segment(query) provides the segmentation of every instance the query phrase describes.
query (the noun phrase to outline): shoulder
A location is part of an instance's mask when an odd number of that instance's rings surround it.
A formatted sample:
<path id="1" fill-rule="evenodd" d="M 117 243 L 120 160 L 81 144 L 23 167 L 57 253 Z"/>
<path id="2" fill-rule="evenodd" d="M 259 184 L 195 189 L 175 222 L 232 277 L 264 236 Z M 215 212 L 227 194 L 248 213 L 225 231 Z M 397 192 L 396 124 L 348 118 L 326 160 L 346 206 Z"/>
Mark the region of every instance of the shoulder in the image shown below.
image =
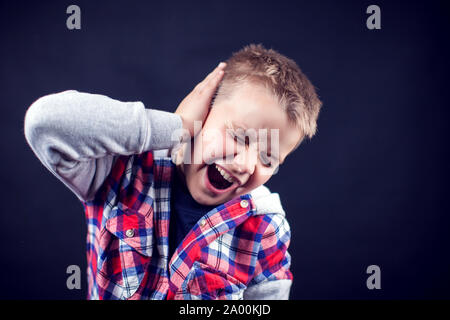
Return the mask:
<path id="1" fill-rule="evenodd" d="M 280 210 L 270 210 L 278 207 L 282 209 L 280 203 L 270 203 L 269 200 L 267 206 L 263 207 L 268 211 L 263 211 L 261 205 L 258 209 L 258 214 L 251 217 L 254 224 L 258 226 L 257 239 L 258 243 L 257 256 L 257 262 L 255 267 L 254 277 L 251 284 L 259 283 L 268 280 L 292 279 L 292 275 L 289 270 L 290 266 L 290 257 L 288 250 L 291 239 L 291 232 L 289 224 L 285 216 L 284 211 Z M 273 198 L 273 193 L 265 195 Z"/>
<path id="2" fill-rule="evenodd" d="M 279 194 L 270 191 L 268 187 L 262 185 L 257 188 L 251 191 L 250 194 L 254 203 L 256 207 L 256 215 L 277 214 L 285 217 L 285 212 L 282 206 Z"/>
<path id="3" fill-rule="evenodd" d="M 255 215 L 252 218 L 258 221 L 258 232 L 261 236 L 261 247 L 263 248 L 287 246 L 290 240 L 290 227 L 280 200 L 279 194 L 271 192 L 266 186 L 262 185 L 255 189 L 250 193 L 253 201 L 256 207 Z"/>

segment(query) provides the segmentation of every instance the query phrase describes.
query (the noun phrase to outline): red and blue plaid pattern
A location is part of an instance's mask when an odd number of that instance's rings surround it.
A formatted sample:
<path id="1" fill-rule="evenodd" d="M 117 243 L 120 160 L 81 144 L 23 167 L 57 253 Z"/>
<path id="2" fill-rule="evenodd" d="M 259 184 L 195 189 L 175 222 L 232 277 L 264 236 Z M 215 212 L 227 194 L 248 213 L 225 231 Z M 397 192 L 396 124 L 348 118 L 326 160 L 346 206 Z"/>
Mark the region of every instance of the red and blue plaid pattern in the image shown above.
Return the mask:
<path id="1" fill-rule="evenodd" d="M 137 155 L 117 157 L 110 174 L 94 199 L 84 203 L 88 227 L 87 244 L 89 299 L 242 299 L 244 290 L 249 287 L 265 281 L 293 278 L 289 270 L 290 258 L 287 249 L 290 239 L 289 225 L 282 215 L 270 213 L 257 215 L 254 199 L 249 193 L 217 207 L 202 218 L 187 235 L 169 261 L 169 253 L 170 185 L 175 166 L 169 157 L 155 157 L 151 151 Z"/>

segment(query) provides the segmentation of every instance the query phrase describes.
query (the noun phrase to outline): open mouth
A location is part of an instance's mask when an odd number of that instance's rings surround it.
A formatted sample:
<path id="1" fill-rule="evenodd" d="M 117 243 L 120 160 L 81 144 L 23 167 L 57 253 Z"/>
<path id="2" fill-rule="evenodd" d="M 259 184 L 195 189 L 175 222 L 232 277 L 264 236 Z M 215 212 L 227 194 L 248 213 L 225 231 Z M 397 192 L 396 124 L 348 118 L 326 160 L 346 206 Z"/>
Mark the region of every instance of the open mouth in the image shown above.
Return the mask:
<path id="1" fill-rule="evenodd" d="M 224 190 L 232 186 L 234 182 L 234 179 L 224 170 L 218 166 L 214 164 L 210 164 L 212 165 L 208 165 L 207 172 L 208 178 L 210 182 L 213 187 L 219 190 Z"/>

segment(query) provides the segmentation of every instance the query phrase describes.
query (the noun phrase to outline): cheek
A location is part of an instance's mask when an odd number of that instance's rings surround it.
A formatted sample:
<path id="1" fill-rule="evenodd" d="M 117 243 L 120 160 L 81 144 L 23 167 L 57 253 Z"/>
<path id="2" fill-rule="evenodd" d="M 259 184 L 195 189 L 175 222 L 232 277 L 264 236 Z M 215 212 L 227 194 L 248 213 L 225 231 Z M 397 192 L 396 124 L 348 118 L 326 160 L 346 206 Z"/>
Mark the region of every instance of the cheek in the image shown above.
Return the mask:
<path id="1" fill-rule="evenodd" d="M 203 162 L 209 164 L 216 159 L 222 159 L 228 154 L 232 153 L 234 146 L 234 141 L 230 138 L 227 137 L 226 132 L 215 129 L 206 129 L 202 131 L 201 144 L 196 142 L 196 146 L 201 146 L 201 150 Z"/>
<path id="2" fill-rule="evenodd" d="M 251 179 L 252 179 L 251 183 L 256 185 L 258 186 L 263 184 L 267 182 L 271 177 L 271 175 L 267 174 L 263 174 L 259 172 L 258 173 L 253 175 Z"/>
<path id="3" fill-rule="evenodd" d="M 184 175 L 187 181 L 188 180 L 197 180 L 201 173 L 202 168 L 206 167 L 202 164 L 190 163 L 192 164 L 184 164 Z"/>
<path id="4" fill-rule="evenodd" d="M 260 186 L 264 184 L 270 179 L 271 175 L 263 175 L 259 173 L 254 173 L 250 178 L 245 185 L 245 189 L 243 191 L 241 188 L 240 193 L 247 193 Z"/>
<path id="5" fill-rule="evenodd" d="M 203 185 L 202 181 L 203 177 L 202 173 L 202 169 L 206 167 L 198 165 L 189 165 L 189 168 L 185 168 L 185 177 L 187 186 L 189 191 L 194 197 L 200 193 L 201 193 L 201 186 Z"/>

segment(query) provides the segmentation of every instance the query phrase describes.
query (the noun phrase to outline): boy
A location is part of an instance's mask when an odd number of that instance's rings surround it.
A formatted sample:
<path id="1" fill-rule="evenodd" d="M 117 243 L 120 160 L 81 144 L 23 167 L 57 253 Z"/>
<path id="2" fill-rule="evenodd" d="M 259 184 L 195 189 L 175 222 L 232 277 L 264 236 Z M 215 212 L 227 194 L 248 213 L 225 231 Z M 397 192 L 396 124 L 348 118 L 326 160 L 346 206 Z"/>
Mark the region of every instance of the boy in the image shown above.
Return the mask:
<path id="1" fill-rule="evenodd" d="M 88 224 L 87 244 L 89 299 L 288 299 L 292 279 L 288 250 L 290 230 L 277 194 L 263 186 L 286 156 L 296 148 L 305 136 L 312 137 L 316 130 L 316 122 L 321 105 L 313 86 L 293 61 L 273 50 L 252 44 L 235 53 L 226 63 L 222 63 L 198 85 L 181 103 L 174 114 L 145 108 L 141 102 L 122 102 L 99 95 L 68 91 L 39 98 L 28 110 L 25 119 L 25 136 L 32 149 L 45 166 L 76 194 L 83 204 Z"/>

